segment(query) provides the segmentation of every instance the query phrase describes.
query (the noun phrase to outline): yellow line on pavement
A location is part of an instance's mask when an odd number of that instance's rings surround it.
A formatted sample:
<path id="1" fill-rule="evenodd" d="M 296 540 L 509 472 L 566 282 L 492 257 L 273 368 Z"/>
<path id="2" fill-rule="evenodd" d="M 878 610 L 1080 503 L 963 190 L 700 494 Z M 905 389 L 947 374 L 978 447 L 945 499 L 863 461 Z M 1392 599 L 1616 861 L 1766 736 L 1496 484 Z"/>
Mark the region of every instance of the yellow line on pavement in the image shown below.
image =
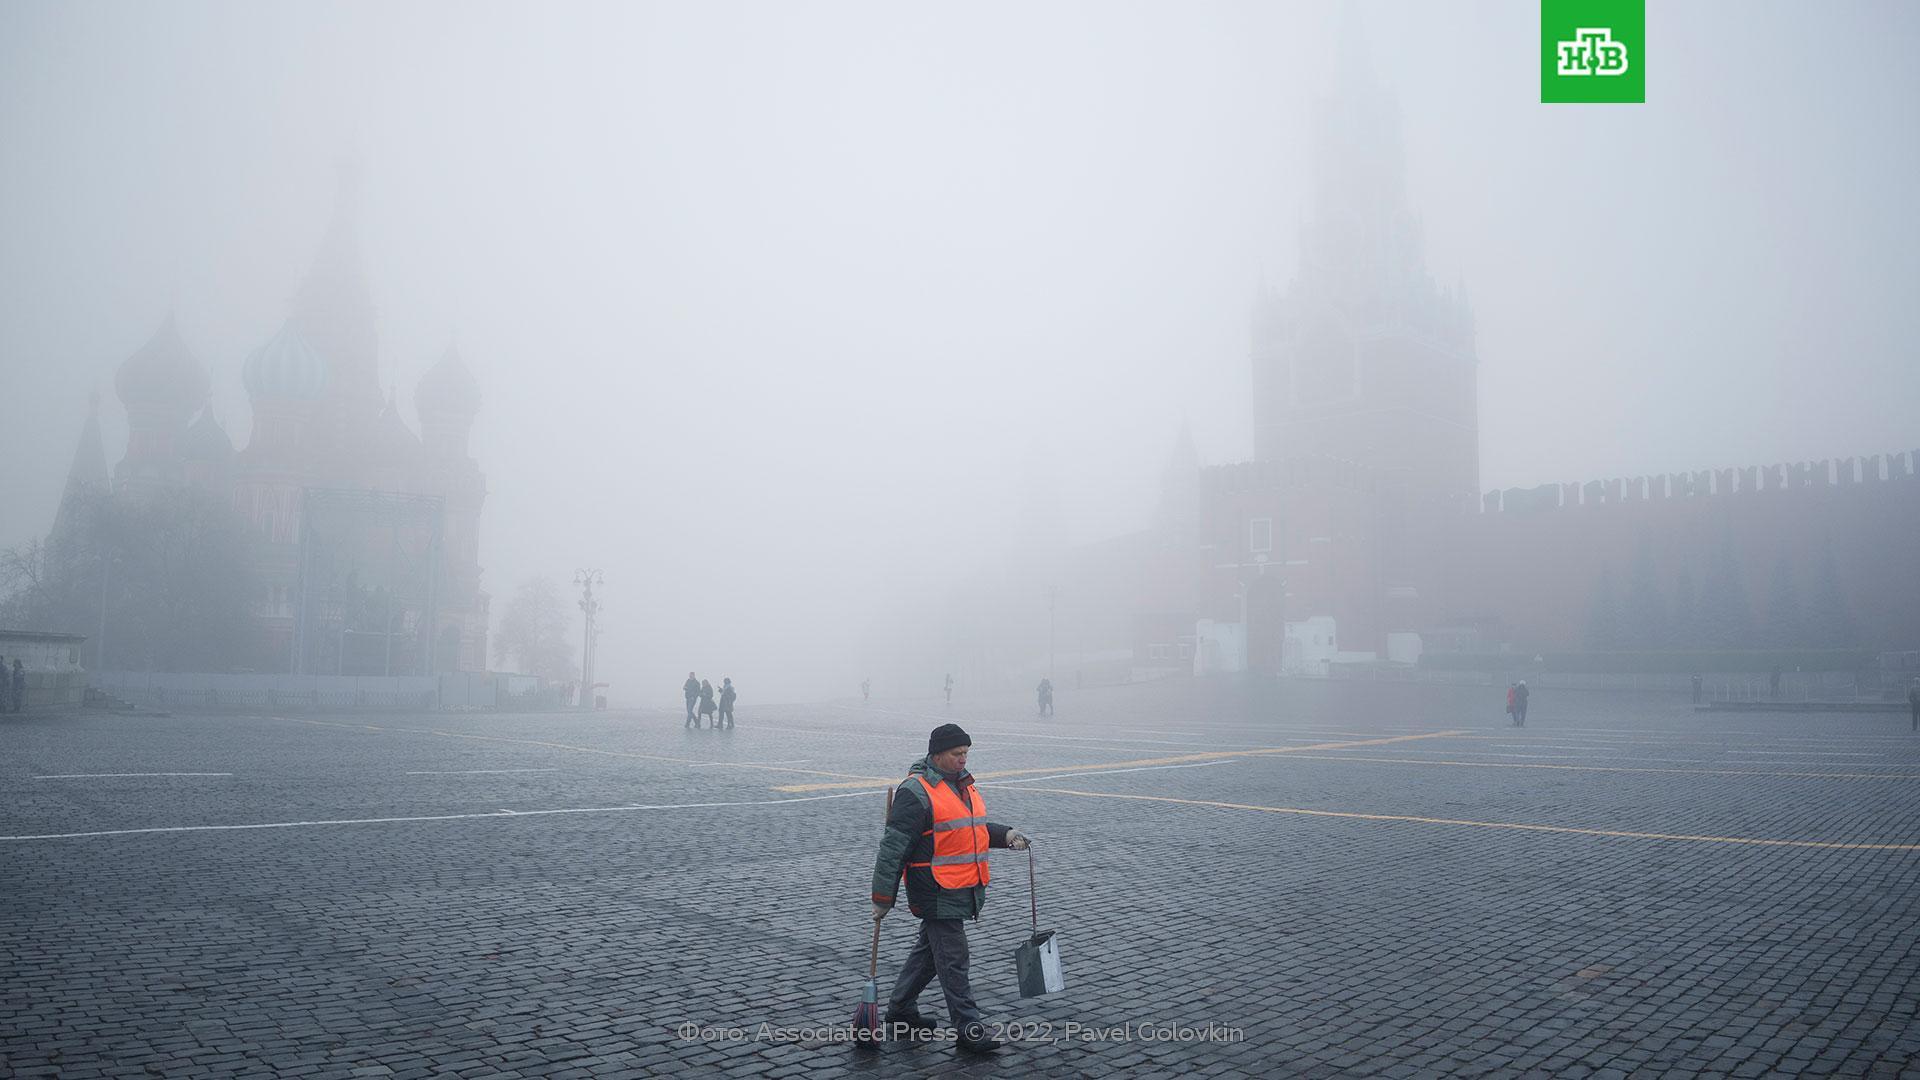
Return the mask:
<path id="1" fill-rule="evenodd" d="M 704 761 L 694 758 L 623 751 L 540 740 L 522 739 L 434 729 L 398 728 L 392 730 L 474 740 L 534 746 L 633 759 L 689 764 L 722 765 L 836 778 L 854 778 L 857 774 L 761 764 Z M 390 729 L 369 725 L 351 725 L 299 718 L 277 718 L 294 720 L 298 722 L 353 729 L 361 726 L 370 731 L 385 731 Z M 874 783 L 891 784 L 891 779 L 877 778 L 846 786 L 856 787 Z"/>
<path id="2" fill-rule="evenodd" d="M 1785 772 L 1781 771 L 1696 769 L 1506 762 L 1488 762 L 1435 759 L 1407 759 L 1365 756 L 1304 755 L 1308 760 L 1359 763 L 1378 763 L 1467 767 L 1634 773 L 1833 779 L 1920 779 L 1920 773 Z M 1303 750 L 1326 749 L 1318 747 L 1302 747 Z"/>
<path id="3" fill-rule="evenodd" d="M 1258 812 L 1381 822 L 1398 822 L 1621 838 L 1680 841 L 1780 847 L 1796 847 L 1841 850 L 1920 851 L 1920 844 L 1903 844 L 1797 840 L 1640 832 L 1524 823 L 1476 821 L 1418 816 L 1332 811 L 1184 799 L 1171 797 L 1077 790 L 1038 788 L 1024 785 L 1006 790 L 1152 802 Z"/>
<path id="4" fill-rule="evenodd" d="M 1094 764 L 1039 767 L 974 774 L 976 781 L 982 782 L 1015 776 L 1072 772 L 1095 772 L 1139 767 L 1234 759 L 1246 757 L 1353 748 L 1461 735 L 1461 731 L 1443 731 L 1336 743 L 1326 743 L 1293 747 L 1268 747 L 1240 750 L 1207 752 Z M 822 783 L 780 786 L 773 789 L 782 792 L 807 792 L 861 787 L 874 783 L 889 785 L 899 782 L 899 777 L 872 777 L 841 783 Z"/>
<path id="5" fill-rule="evenodd" d="M 434 735 L 537 746 L 611 756 L 646 760 L 719 765 L 831 777 L 856 777 L 856 774 L 760 764 L 724 762 L 709 762 L 694 758 L 637 753 L 537 740 L 519 739 L 435 730 Z M 862 778 L 859 783 L 844 785 L 851 787 L 867 786 L 871 781 Z"/>

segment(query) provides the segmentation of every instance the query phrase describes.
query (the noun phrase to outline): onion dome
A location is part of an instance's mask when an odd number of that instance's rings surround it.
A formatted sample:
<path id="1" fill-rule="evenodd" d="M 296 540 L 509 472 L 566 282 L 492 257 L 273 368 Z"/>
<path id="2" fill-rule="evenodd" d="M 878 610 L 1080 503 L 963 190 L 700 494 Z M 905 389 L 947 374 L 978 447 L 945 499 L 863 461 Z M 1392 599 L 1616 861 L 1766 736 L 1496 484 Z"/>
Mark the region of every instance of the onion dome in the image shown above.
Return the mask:
<path id="1" fill-rule="evenodd" d="M 230 438 L 214 417 L 210 402 L 203 406 L 197 418 L 188 426 L 181 444 L 181 455 L 190 460 L 214 462 L 223 462 L 232 458 L 235 452 Z"/>
<path id="2" fill-rule="evenodd" d="M 326 389 L 330 373 L 325 360 L 301 335 L 289 319 L 269 342 L 250 354 L 243 367 L 243 383 L 253 399 L 314 400 Z"/>
<path id="3" fill-rule="evenodd" d="M 381 460 L 399 462 L 408 460 L 421 450 L 421 442 L 404 421 L 395 404 L 394 397 L 390 391 L 386 404 L 377 420 L 374 435 L 375 456 Z"/>
<path id="4" fill-rule="evenodd" d="M 470 417 L 477 413 L 480 402 L 479 384 L 453 347 L 449 346 L 442 358 L 424 375 L 417 386 L 415 398 L 417 410 L 423 417 L 432 414 Z"/>
<path id="5" fill-rule="evenodd" d="M 204 401 L 211 387 L 207 371 L 191 353 L 178 334 L 174 316 L 170 315 L 149 341 L 120 365 L 115 377 L 115 389 L 123 404 L 129 407 L 148 406 L 168 408 L 183 414 L 189 413 Z"/>

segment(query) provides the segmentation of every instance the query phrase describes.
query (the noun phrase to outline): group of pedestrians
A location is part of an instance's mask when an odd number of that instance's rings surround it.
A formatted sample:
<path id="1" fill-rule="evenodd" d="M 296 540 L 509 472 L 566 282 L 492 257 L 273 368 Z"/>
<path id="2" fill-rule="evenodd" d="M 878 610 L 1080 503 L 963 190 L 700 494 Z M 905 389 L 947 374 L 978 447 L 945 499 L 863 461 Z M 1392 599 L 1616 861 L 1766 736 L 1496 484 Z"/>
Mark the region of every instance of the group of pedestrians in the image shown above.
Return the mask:
<path id="1" fill-rule="evenodd" d="M 20 712 L 24 706 L 26 698 L 26 677 L 22 662 L 19 657 L 13 658 L 10 674 L 4 657 L 0 657 L 0 712 Z"/>
<path id="2" fill-rule="evenodd" d="M 683 687 L 686 709 L 685 728 L 700 728 L 710 719 L 714 729 L 734 727 L 734 705 L 738 692 L 729 677 L 723 677 L 723 682 L 717 693 L 710 681 L 698 678 L 691 670 Z"/>
<path id="3" fill-rule="evenodd" d="M 1510 685 L 1507 694 L 1506 712 L 1509 716 L 1511 726 L 1520 727 L 1525 725 L 1530 693 L 1526 682 L 1524 679 Z"/>

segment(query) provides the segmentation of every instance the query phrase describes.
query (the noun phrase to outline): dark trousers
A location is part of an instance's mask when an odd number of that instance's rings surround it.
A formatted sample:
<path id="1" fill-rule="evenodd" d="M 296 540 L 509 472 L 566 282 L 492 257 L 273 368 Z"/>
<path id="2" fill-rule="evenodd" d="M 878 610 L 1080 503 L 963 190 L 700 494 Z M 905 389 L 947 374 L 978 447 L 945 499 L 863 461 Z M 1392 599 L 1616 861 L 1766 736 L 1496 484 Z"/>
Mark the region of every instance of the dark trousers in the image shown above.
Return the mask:
<path id="1" fill-rule="evenodd" d="M 686 706 L 686 719 L 689 724 L 693 723 L 696 719 L 695 712 L 696 704 L 698 700 L 696 696 L 688 696 L 685 698 Z"/>
<path id="2" fill-rule="evenodd" d="M 1517 725 L 1524 726 L 1527 712 L 1527 706 L 1524 702 L 1516 705 L 1515 717 Z"/>
<path id="3" fill-rule="evenodd" d="M 953 1026 L 962 1036 L 970 1038 L 984 1036 L 984 1018 L 972 995 L 968 973 L 969 955 L 964 921 L 957 919 L 922 919 L 916 944 L 900 971 L 890 995 L 889 1012 L 904 1013 L 915 1011 L 918 996 L 937 975 Z"/>

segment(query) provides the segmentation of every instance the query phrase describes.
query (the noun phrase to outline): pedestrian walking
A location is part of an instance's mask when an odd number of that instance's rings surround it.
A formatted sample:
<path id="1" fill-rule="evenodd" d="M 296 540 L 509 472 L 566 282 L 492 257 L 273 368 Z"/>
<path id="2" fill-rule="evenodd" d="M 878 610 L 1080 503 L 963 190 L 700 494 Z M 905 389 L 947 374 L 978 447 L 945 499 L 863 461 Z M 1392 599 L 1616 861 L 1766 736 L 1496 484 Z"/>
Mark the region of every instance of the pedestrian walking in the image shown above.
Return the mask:
<path id="1" fill-rule="evenodd" d="M 1530 694 L 1526 681 L 1524 679 L 1519 681 L 1515 689 L 1514 702 L 1516 726 L 1523 727 L 1525 726 Z"/>
<path id="2" fill-rule="evenodd" d="M 1517 684 L 1510 683 L 1506 698 L 1506 712 L 1509 717 L 1510 726 L 1518 726 L 1516 716 Z"/>
<path id="3" fill-rule="evenodd" d="M 1770 696 L 1774 699 L 1779 699 L 1781 690 L 1782 668 L 1778 663 L 1771 668 L 1769 683 L 1770 689 Z"/>
<path id="4" fill-rule="evenodd" d="M 717 707 L 714 696 L 714 690 L 709 680 L 702 679 L 700 683 L 699 690 L 700 696 L 698 706 L 700 722 L 715 717 Z M 714 726 L 718 728 L 718 721 L 716 717 L 713 721 Z M 701 726 L 697 720 L 696 726 Z"/>
<path id="5" fill-rule="evenodd" d="M 1043 676 L 1036 689 L 1038 704 L 1038 715 L 1043 716 L 1051 716 L 1053 712 L 1053 686 L 1049 678 Z"/>
<path id="6" fill-rule="evenodd" d="M 722 687 L 719 694 L 719 713 L 714 725 L 718 728 L 723 720 L 728 729 L 734 728 L 733 706 L 737 696 L 737 691 L 729 677 L 724 677 Z"/>
<path id="7" fill-rule="evenodd" d="M 11 680 L 7 673 L 6 659 L 0 655 L 0 712 L 12 712 L 12 704 Z"/>
<path id="8" fill-rule="evenodd" d="M 945 692 L 945 703 L 950 706 L 954 687 L 954 680 L 950 673 L 945 676 L 944 690 Z"/>
<path id="9" fill-rule="evenodd" d="M 1920 678 L 1916 678 L 1912 681 L 1907 695 L 1907 699 L 1910 707 L 1912 730 L 1920 733 Z"/>
<path id="10" fill-rule="evenodd" d="M 16 713 L 22 711 L 26 702 L 26 677 L 21 659 L 16 657 L 12 662 L 10 710 Z"/>
<path id="11" fill-rule="evenodd" d="M 1696 706 L 1702 703 L 1703 680 L 1701 675 L 1696 673 L 1691 676 L 1692 702 Z"/>
<path id="12" fill-rule="evenodd" d="M 700 682 L 695 676 L 694 672 L 690 671 L 686 681 L 683 686 L 686 708 L 686 716 L 685 727 L 692 727 L 697 726 L 696 713 L 696 704 L 700 695 Z"/>
<path id="13" fill-rule="evenodd" d="M 873 918 L 880 921 L 893 909 L 901 879 L 905 880 L 909 911 L 921 921 L 916 943 L 895 980 L 883 1022 L 925 1032 L 936 1026 L 918 1011 L 919 994 L 937 977 L 962 1051 L 989 1054 L 1002 1044 L 987 1034 L 984 1017 L 972 995 L 968 973 L 969 955 L 964 920 L 977 918 L 983 906 L 989 879 L 988 848 L 1026 849 L 1030 841 L 1019 831 L 987 819 L 984 801 L 966 767 L 972 740 L 962 728 L 949 722 L 931 731 L 927 756 L 915 762 L 895 792 L 872 878 Z"/>
<path id="14" fill-rule="evenodd" d="M 871 680 L 868 678 L 862 680 L 861 687 L 863 705 L 870 699 Z"/>

